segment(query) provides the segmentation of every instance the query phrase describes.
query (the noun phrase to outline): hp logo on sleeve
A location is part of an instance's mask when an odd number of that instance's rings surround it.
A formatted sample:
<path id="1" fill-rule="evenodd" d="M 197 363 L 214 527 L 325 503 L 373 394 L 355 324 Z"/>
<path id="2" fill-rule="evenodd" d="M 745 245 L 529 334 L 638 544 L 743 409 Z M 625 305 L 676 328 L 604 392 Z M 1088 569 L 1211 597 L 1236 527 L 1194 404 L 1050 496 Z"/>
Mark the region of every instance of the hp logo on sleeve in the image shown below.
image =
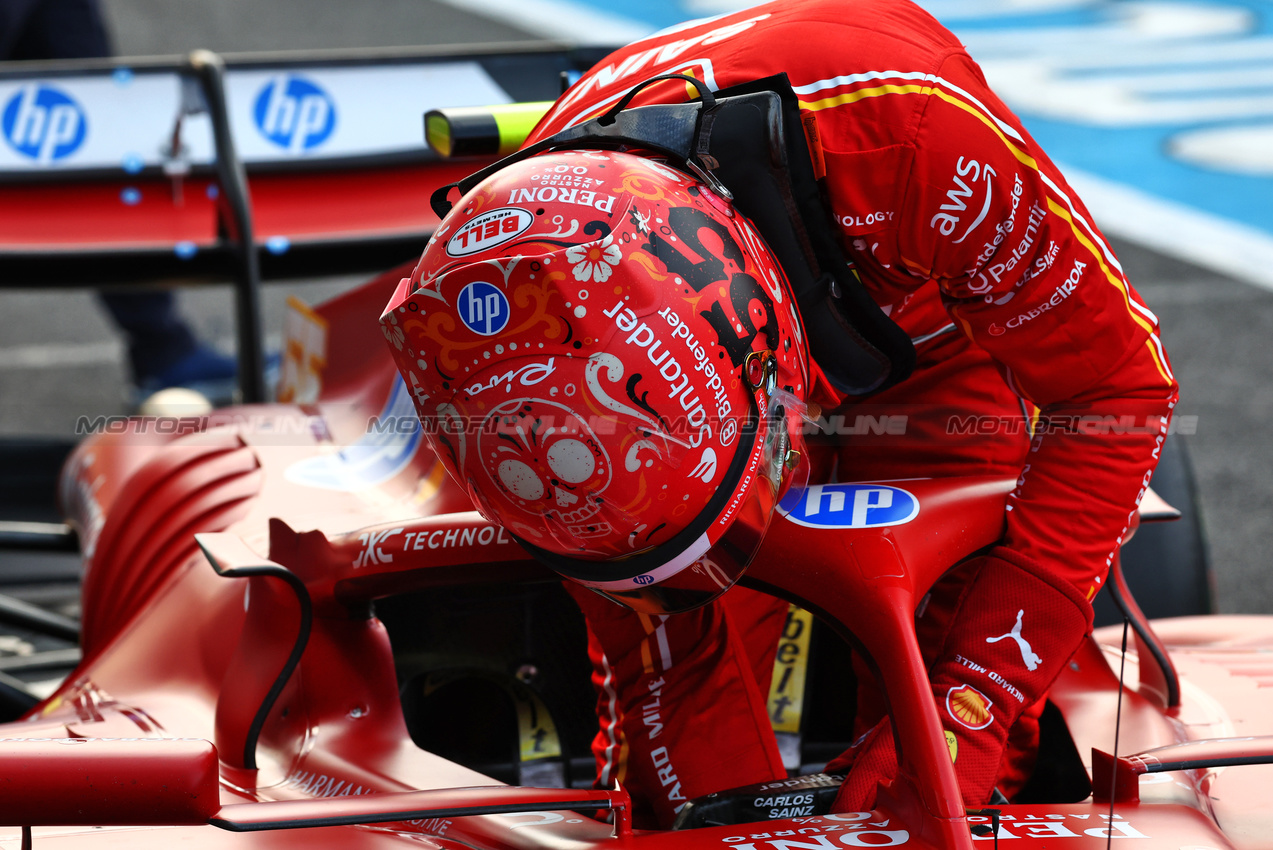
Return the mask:
<path id="1" fill-rule="evenodd" d="M 479 335 L 488 336 L 496 334 L 503 330 L 509 321 L 511 311 L 506 297 L 500 289 L 489 283 L 479 281 L 468 284 L 461 290 L 457 305 L 460 318 L 468 328 Z"/>
<path id="2" fill-rule="evenodd" d="M 815 528 L 868 528 L 894 526 L 909 523 L 918 515 L 920 507 L 918 499 L 910 492 L 894 487 L 870 484 L 821 484 L 788 491 L 777 508 L 791 521 L 803 526 Z"/>
<path id="3" fill-rule="evenodd" d="M 51 163 L 72 155 L 83 143 L 87 133 L 87 121 L 84 111 L 76 101 L 62 90 L 48 85 L 31 84 L 22 87 L 5 105 L 0 121 L 7 141 L 19 153 L 40 163 Z"/>
<path id="4" fill-rule="evenodd" d="M 336 121 L 336 110 L 334 102 L 327 92 L 311 81 L 299 75 L 291 74 L 273 77 L 262 89 L 254 102 L 253 114 L 257 128 L 272 143 L 293 153 L 311 150 L 326 141 L 332 134 Z"/>

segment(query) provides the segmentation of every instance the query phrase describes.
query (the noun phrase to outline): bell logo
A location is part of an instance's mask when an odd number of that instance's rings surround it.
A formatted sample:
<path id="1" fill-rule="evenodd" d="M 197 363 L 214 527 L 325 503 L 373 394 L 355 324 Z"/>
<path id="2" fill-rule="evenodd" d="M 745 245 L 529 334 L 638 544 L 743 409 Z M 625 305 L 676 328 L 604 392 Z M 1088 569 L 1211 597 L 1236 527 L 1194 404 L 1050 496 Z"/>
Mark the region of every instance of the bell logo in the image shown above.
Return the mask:
<path id="1" fill-rule="evenodd" d="M 457 304 L 457 310 L 464 325 L 479 335 L 490 336 L 498 333 L 504 329 L 508 323 L 511 313 L 507 299 L 503 292 L 492 284 L 480 281 L 469 284 L 462 289 Z"/>
<path id="2" fill-rule="evenodd" d="M 534 217 L 529 211 L 513 208 L 501 208 L 483 214 L 473 219 L 461 227 L 446 243 L 446 252 L 449 257 L 461 257 L 487 250 L 509 241 L 527 230 L 534 223 Z"/>
<path id="3" fill-rule="evenodd" d="M 292 153 L 308 151 L 320 145 L 330 137 L 335 127 L 336 119 L 335 104 L 327 92 L 305 77 L 293 74 L 274 76 L 259 93 L 254 103 L 253 116 L 257 128 L 270 142 Z"/>
<path id="4" fill-rule="evenodd" d="M 29 84 L 21 88 L 6 103 L 0 120 L 6 140 L 20 154 L 41 164 L 49 164 L 70 156 L 83 144 L 87 133 L 87 121 L 83 110 L 75 100 L 59 88 L 41 84 Z"/>
<path id="5" fill-rule="evenodd" d="M 986 728 L 994 720 L 991 710 L 993 703 L 983 694 L 968 684 L 950 688 L 947 695 L 946 702 L 947 710 L 952 719 L 969 729 L 978 730 Z"/>

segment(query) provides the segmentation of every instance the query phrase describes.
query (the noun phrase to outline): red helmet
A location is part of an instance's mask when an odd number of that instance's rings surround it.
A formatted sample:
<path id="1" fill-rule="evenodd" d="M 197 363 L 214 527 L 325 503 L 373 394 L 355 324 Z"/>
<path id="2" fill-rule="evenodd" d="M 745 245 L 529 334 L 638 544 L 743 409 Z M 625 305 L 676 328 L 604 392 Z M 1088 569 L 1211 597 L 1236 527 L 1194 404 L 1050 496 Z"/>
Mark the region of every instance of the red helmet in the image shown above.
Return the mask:
<path id="1" fill-rule="evenodd" d="M 570 151 L 545 154 L 511 164 L 478 185 L 443 219 L 411 277 L 402 281 L 381 320 L 398 368 L 411 389 L 425 431 L 450 473 L 467 489 L 480 513 L 507 529 L 533 554 L 561 574 L 642 611 L 666 613 L 700 605 L 732 586 L 756 552 L 778 498 L 804 470 L 800 442 L 805 398 L 809 388 L 808 357 L 796 311 L 780 267 L 750 224 L 702 182 L 655 160 L 621 152 Z"/>

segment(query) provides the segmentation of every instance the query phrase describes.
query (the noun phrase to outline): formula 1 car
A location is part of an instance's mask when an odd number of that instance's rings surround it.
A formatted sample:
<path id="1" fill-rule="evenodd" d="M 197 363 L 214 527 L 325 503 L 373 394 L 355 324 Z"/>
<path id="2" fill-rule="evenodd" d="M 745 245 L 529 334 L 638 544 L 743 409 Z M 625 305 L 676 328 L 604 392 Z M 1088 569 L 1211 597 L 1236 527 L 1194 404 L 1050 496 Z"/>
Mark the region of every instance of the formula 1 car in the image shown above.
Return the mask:
<path id="1" fill-rule="evenodd" d="M 555 577 L 477 513 L 428 448 L 375 320 L 407 267 L 397 267 L 315 309 L 297 308 L 284 360 L 286 403 L 254 403 L 190 418 L 112 421 L 74 450 L 61 473 L 60 502 L 84 557 L 79 665 L 57 689 L 0 732 L 0 841 L 54 847 L 275 847 L 598 848 L 624 846 L 766 850 L 876 846 L 971 848 L 975 842 L 1025 839 L 1077 849 L 1133 838 L 1148 848 L 1273 847 L 1267 799 L 1273 760 L 1273 710 L 1264 686 L 1273 681 L 1273 617 L 1193 617 L 1148 623 L 1115 570 L 1111 593 L 1128 626 L 1102 628 L 1080 648 L 1052 690 L 1043 721 L 1039 769 L 1014 802 L 965 811 L 915 639 L 913 613 L 930 585 L 951 567 L 993 545 L 1002 533 L 1004 502 L 1014 482 L 989 478 L 824 484 L 790 492 L 744 582 L 793 603 L 769 699 L 792 778 L 694 799 L 671 831 L 635 830 L 625 789 L 592 789 L 588 744 L 596 728 L 582 622 Z M 870 812 L 827 814 L 838 780 L 816 771 L 848 743 L 853 689 L 844 674 L 850 647 L 869 656 L 886 692 L 900 750 L 901 773 Z M 1173 509 L 1150 497 L 1141 508 L 1144 520 L 1170 518 Z M 448 182 L 455 168 L 419 178 Z"/>

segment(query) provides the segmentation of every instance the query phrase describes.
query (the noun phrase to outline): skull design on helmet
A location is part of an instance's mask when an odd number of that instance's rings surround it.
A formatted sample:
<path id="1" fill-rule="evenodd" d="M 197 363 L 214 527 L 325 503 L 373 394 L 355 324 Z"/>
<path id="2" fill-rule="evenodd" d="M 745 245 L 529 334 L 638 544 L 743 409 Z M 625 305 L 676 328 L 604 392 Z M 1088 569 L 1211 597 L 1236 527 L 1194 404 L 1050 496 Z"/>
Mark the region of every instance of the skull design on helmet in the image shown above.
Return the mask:
<path id="1" fill-rule="evenodd" d="M 612 473 L 610 460 L 595 432 L 578 414 L 563 404 L 539 399 L 520 398 L 502 402 L 493 408 L 482 427 L 479 443 L 482 465 L 495 485 L 509 498 L 530 514 L 539 514 L 549 521 L 549 528 L 577 538 L 587 538 L 610 534 L 613 530 L 600 514 Z"/>

